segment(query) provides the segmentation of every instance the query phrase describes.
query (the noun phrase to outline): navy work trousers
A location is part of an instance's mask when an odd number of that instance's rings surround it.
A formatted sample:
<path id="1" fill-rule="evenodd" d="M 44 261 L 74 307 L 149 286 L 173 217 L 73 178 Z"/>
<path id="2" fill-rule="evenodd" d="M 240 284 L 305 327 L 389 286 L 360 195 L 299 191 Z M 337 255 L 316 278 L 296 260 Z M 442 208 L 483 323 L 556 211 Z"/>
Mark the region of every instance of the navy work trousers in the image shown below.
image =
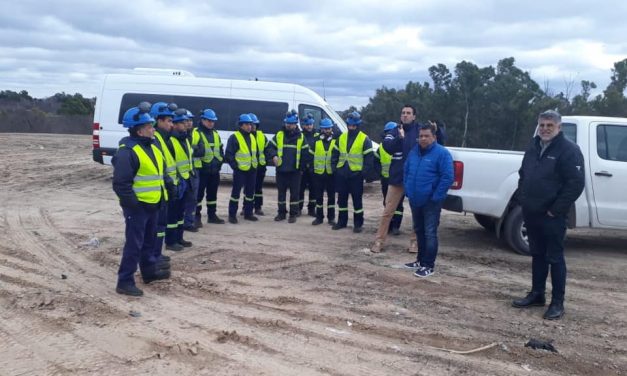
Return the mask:
<path id="1" fill-rule="evenodd" d="M 231 195 L 228 209 L 229 217 L 236 217 L 238 209 L 240 194 L 243 187 L 244 192 L 244 199 L 243 210 L 245 216 L 252 215 L 253 210 L 256 175 L 256 169 L 251 169 L 247 171 L 234 170 L 233 175 L 233 182 Z"/>
<path id="2" fill-rule="evenodd" d="M 125 235 L 126 239 L 118 272 L 118 278 L 117 287 L 122 287 L 135 286 L 134 275 L 139 265 L 142 276 L 152 276 L 155 272 L 155 260 L 153 256 L 156 238 L 158 210 L 149 210 L 139 206 L 135 208 L 122 207 L 125 220 Z"/>

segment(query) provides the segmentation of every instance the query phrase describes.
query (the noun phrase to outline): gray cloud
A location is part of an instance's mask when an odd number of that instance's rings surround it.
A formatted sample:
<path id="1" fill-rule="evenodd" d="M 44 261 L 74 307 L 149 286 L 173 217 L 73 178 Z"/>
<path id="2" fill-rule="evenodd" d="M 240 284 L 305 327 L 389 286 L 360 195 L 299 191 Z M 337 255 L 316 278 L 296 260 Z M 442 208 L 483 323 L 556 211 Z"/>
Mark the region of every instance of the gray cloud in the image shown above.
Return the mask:
<path id="1" fill-rule="evenodd" d="M 302 84 L 322 94 L 338 109 L 366 104 L 368 98 L 381 86 L 401 88 L 409 81 L 428 81 L 428 66 L 443 62 L 452 70 L 458 61 L 467 60 L 481 66 L 495 65 L 499 59 L 511 56 L 541 84 L 547 83 L 555 91 L 562 90 L 569 81 L 593 80 L 603 89 L 607 84 L 613 63 L 627 57 L 626 26 L 621 18 L 627 13 L 627 3 L 607 2 L 606 6 L 583 1 L 528 2 L 487 0 L 473 3 L 459 0 L 393 1 L 338 1 L 324 0 L 316 2 L 266 1 L 121 1 L 88 2 L 73 0 L 44 2 L 25 0 L 10 5 L 10 12 L 0 13 L 0 89 L 27 90 L 34 96 L 46 96 L 62 91 L 96 96 L 103 74 L 125 71 L 137 66 L 186 69 L 200 76 L 291 82 Z"/>

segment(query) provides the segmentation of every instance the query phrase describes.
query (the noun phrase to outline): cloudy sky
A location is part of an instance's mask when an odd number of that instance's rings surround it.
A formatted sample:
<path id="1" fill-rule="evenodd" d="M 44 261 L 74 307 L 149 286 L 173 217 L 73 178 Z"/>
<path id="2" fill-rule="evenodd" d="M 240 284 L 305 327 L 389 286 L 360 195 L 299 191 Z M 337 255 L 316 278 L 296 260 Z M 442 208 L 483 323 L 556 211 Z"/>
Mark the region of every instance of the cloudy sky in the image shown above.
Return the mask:
<path id="1" fill-rule="evenodd" d="M 79 92 L 88 97 L 96 96 L 104 74 L 128 71 L 135 67 L 174 68 L 186 70 L 203 77 L 250 79 L 299 83 L 323 94 L 336 110 L 365 105 L 376 89 L 382 86 L 401 88 L 409 81 L 428 81 L 428 67 L 442 62 L 452 70 L 457 61 L 468 60 L 480 66 L 494 65 L 504 57 L 515 56 L 518 66 L 528 71 L 537 82 L 558 92 L 571 82 L 591 80 L 603 88 L 608 84 L 614 62 L 627 58 L 627 2 L 622 0 L 607 1 L 433 0 L 344 1 L 340 0 L 294 1 L 251 0 L 210 1 L 104 0 L 95 2 L 79 0 L 53 1 L 0 1 L 3 10 L 0 14 L 0 90 L 26 90 L 34 97 L 46 97 L 58 92 Z"/>

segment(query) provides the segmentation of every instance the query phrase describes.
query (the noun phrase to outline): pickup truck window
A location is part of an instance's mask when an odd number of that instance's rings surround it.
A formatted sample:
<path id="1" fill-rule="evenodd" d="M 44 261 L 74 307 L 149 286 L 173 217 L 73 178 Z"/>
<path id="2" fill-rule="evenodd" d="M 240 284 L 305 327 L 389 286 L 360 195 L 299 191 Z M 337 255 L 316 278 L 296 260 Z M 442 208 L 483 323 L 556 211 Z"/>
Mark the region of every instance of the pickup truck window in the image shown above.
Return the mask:
<path id="1" fill-rule="evenodd" d="M 575 143 L 577 142 L 577 129 L 576 124 L 572 123 L 562 123 L 561 128 L 564 135 L 564 136 L 570 140 Z"/>
<path id="2" fill-rule="evenodd" d="M 600 158 L 607 160 L 627 162 L 627 126 L 612 125 L 606 124 L 600 124 L 597 128 L 597 153 Z"/>

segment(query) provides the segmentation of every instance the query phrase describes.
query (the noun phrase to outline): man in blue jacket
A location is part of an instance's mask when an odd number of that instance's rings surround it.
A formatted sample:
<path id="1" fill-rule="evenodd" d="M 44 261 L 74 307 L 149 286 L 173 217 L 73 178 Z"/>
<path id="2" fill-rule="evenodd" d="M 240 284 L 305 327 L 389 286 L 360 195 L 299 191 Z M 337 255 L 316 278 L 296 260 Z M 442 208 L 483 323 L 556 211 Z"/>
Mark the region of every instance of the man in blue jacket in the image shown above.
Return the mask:
<path id="1" fill-rule="evenodd" d="M 405 264 L 406 268 L 415 269 L 414 275 L 418 277 L 428 277 L 434 273 L 434 267 L 438 249 L 438 238 L 437 233 L 442 205 L 448 190 L 454 180 L 452 156 L 447 149 L 436 142 L 436 131 L 434 126 L 430 124 L 420 126 L 418 138 L 418 145 L 413 148 L 407 158 L 404 168 L 404 188 L 410 204 L 414 228 L 420 248 L 416 261 Z"/>
<path id="2" fill-rule="evenodd" d="M 532 262 L 532 289 L 526 297 L 514 300 L 512 306 L 519 308 L 535 306 L 544 306 L 546 281 L 550 269 L 552 285 L 552 299 L 549 307 L 544 315 L 545 319 L 553 320 L 561 318 L 564 313 L 563 303 L 566 283 L 566 267 L 563 244 L 566 228 L 566 217 L 572 206 L 584 189 L 585 181 L 583 156 L 578 146 L 567 139 L 561 131 L 561 115 L 555 111 L 549 110 L 540 114 L 538 120 L 538 134 L 531 143 L 524 156 L 519 173 L 519 182 L 517 198 L 522 207 L 524 221 L 526 225 Z"/>

